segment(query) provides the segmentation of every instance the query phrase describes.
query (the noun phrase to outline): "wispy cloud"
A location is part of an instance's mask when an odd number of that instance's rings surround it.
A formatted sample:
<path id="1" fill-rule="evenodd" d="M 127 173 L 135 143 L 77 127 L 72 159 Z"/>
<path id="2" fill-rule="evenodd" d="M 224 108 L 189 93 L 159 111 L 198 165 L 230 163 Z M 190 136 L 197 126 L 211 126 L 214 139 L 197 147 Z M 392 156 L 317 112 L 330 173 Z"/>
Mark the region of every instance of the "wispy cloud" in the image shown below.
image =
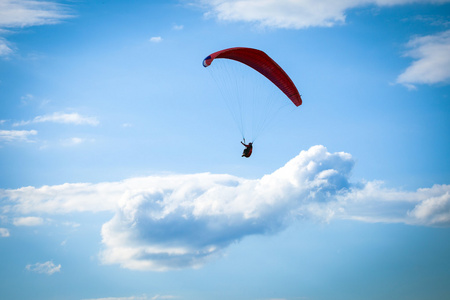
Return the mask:
<path id="1" fill-rule="evenodd" d="M 359 7 L 371 5 L 384 6 L 402 5 L 419 2 L 424 3 L 441 3 L 450 2 L 447 0 L 349 0 L 345 1 L 325 0 L 318 0 L 314 1 L 308 0 L 220 0 L 198 0 L 206 10 L 205 16 L 212 16 L 220 20 L 229 21 L 240 21 L 258 24 L 264 27 L 285 28 L 299 29 L 310 27 L 329 27 L 344 23 L 346 18 L 346 11 Z"/>
<path id="2" fill-rule="evenodd" d="M 61 141 L 62 145 L 67 147 L 76 146 L 84 143 L 88 141 L 94 142 L 93 141 L 95 140 L 91 139 L 87 140 L 87 139 L 77 137 L 73 137 L 71 138 L 65 139 Z"/>
<path id="3" fill-rule="evenodd" d="M 21 28 L 25 27 L 59 23 L 63 20 L 72 17 L 68 10 L 67 6 L 55 2 L 49 1 L 19 0 L 2 0 L 0 3 L 0 27 L 7 28 Z"/>
<path id="4" fill-rule="evenodd" d="M 439 33 L 439 34 L 415 37 L 408 42 L 407 46 L 410 50 L 404 55 L 414 59 L 413 63 L 397 78 L 397 83 L 403 84 L 413 89 L 415 84 L 425 84 L 448 83 L 450 82 L 450 30 Z"/>
<path id="5" fill-rule="evenodd" d="M 18 122 L 13 124 L 13 126 L 20 126 L 27 125 L 33 123 L 39 123 L 50 122 L 67 124 L 82 125 L 88 125 L 95 126 L 99 124 L 99 121 L 94 117 L 89 117 L 83 116 L 77 113 L 70 113 L 57 112 L 48 115 L 38 116 L 33 119 L 34 120 L 24 121 Z"/>
<path id="6" fill-rule="evenodd" d="M 35 130 L 0 130 L 0 142 L 4 142 L 25 141 L 30 141 L 29 136 L 37 135 L 37 131 Z"/>
<path id="7" fill-rule="evenodd" d="M 4 213 L 16 215 L 37 213 L 58 214 L 76 211 L 110 211 L 115 216 L 102 226 L 102 242 L 104 246 L 100 256 L 104 264 L 118 264 L 125 268 L 132 269 L 161 271 L 191 267 L 199 267 L 216 257 L 220 256 L 228 246 L 250 235 L 276 233 L 283 229 L 296 219 L 309 219 L 321 222 L 329 222 L 335 219 L 349 219 L 366 222 L 399 222 L 407 224 L 430 226 L 450 226 L 450 185 L 438 185 L 413 191 L 385 188 L 380 181 L 351 183 L 350 175 L 355 162 L 350 154 L 341 152 L 329 153 L 324 146 L 316 146 L 302 152 L 278 170 L 259 179 L 250 180 L 225 174 L 198 174 L 155 176 L 128 179 L 123 181 L 94 184 L 68 184 L 38 188 L 28 187 L 0 191 Z"/>
<path id="8" fill-rule="evenodd" d="M 61 265 L 55 265 L 52 261 L 49 261 L 42 263 L 28 264 L 26 267 L 27 270 L 33 272 L 43 274 L 51 275 L 57 272 L 60 272 L 61 268 Z"/>
<path id="9" fill-rule="evenodd" d="M 28 93 L 20 97 L 21 103 L 24 106 L 30 105 L 31 104 L 36 105 L 36 104 L 40 107 L 44 107 L 52 101 L 48 99 L 41 99 L 37 98 L 32 94 Z"/>
<path id="10" fill-rule="evenodd" d="M 127 188 L 129 180 L 122 182 L 93 184 L 85 183 L 66 184 L 51 186 L 45 186 L 38 188 L 29 186 L 11 190 L 0 190 L 0 199 L 7 198 L 12 202 L 8 204 L 4 201 L 2 209 L 5 212 L 11 212 L 21 214 L 43 213 L 54 214 L 63 214 L 73 212 L 90 212 L 113 211 L 118 200 Z M 130 188 L 135 187 L 131 184 Z"/>
<path id="11" fill-rule="evenodd" d="M 84 139 L 76 137 L 73 137 L 66 141 L 69 145 L 76 145 L 80 144 L 84 142 Z"/>
<path id="12" fill-rule="evenodd" d="M 38 226 L 43 224 L 44 222 L 42 218 L 38 217 L 18 217 L 20 218 L 16 218 L 13 220 L 13 224 L 16 226 Z"/>
<path id="13" fill-rule="evenodd" d="M 13 50 L 9 42 L 3 38 L 0 37 L 0 57 L 3 56 L 7 56 L 13 53 Z"/>
<path id="14" fill-rule="evenodd" d="M 27 94 L 21 97 L 21 103 L 24 105 L 26 105 L 34 99 L 34 96 L 31 94 Z"/>
<path id="15" fill-rule="evenodd" d="M 2 29 L 2 28 L 13 29 L 20 29 L 26 27 L 52 24 L 56 24 L 68 18 L 73 17 L 67 6 L 56 2 L 48 1 L 22 0 L 2 0 L 0 3 L 0 34 L 3 34 L 8 31 Z M 0 56 L 5 57 L 13 53 L 13 47 L 4 39 L 0 37 Z"/>
<path id="16" fill-rule="evenodd" d="M 150 42 L 157 43 L 161 42 L 162 41 L 162 37 L 158 36 L 156 37 L 152 37 L 150 38 Z"/>
<path id="17" fill-rule="evenodd" d="M 8 229 L 6 228 L 0 228 L 0 237 L 9 237 L 10 235 L 10 233 Z"/>

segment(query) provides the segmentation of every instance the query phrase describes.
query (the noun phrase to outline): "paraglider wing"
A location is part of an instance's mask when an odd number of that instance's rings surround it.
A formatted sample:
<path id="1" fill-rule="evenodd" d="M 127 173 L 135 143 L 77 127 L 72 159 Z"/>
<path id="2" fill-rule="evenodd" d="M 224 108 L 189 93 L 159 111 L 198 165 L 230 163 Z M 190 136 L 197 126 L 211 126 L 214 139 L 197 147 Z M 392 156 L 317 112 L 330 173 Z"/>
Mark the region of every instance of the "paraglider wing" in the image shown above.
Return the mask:
<path id="1" fill-rule="evenodd" d="M 208 67 L 216 58 L 231 59 L 242 63 L 256 70 L 268 79 L 274 84 L 297 106 L 302 105 L 302 99 L 295 85 L 283 69 L 264 52 L 256 49 L 241 47 L 236 47 L 215 52 L 204 59 L 203 64 L 204 67 Z"/>

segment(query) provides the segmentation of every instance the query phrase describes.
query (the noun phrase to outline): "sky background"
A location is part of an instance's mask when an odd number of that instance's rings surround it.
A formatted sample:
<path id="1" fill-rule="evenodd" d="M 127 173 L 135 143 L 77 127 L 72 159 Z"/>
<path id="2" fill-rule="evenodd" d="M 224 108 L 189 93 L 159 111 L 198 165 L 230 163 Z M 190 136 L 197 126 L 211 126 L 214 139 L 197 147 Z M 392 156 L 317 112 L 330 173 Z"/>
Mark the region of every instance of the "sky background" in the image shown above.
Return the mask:
<path id="1" fill-rule="evenodd" d="M 289 1 L 277 0 L 81 1 L 42 1 L 0 0 L 0 299 L 107 299 L 111 300 L 194 299 L 312 300 L 317 299 L 443 299 L 450 296 L 450 1 L 410 0 Z M 302 96 L 303 105 L 280 112 L 254 145 L 254 151 L 250 159 L 241 158 L 240 135 L 215 83 L 201 61 L 214 51 L 237 46 L 262 49 L 290 75 Z"/>

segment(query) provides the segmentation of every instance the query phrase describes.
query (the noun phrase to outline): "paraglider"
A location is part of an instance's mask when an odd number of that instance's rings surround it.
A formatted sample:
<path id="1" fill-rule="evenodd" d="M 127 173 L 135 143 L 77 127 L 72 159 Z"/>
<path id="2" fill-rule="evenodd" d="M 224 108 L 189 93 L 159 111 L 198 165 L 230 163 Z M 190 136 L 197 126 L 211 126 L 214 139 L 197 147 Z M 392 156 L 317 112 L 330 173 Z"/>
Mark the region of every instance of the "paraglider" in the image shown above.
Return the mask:
<path id="1" fill-rule="evenodd" d="M 249 157 L 251 156 L 253 147 L 253 143 L 251 141 L 248 145 L 246 144 L 245 143 L 245 138 L 243 143 L 241 140 L 241 144 L 246 147 L 243 152 L 242 157 L 250 158 Z"/>
<path id="2" fill-rule="evenodd" d="M 203 65 L 205 68 L 210 66 L 214 63 L 216 70 L 210 72 L 218 85 L 220 91 L 223 93 L 224 99 L 242 135 L 244 142 L 240 142 L 246 147 L 242 156 L 245 157 L 250 157 L 252 150 L 252 146 L 256 138 L 269 122 L 287 102 L 299 107 L 302 103 L 302 99 L 294 83 L 283 69 L 271 58 L 263 51 L 251 48 L 239 47 L 234 47 L 215 52 L 207 56 L 203 61 Z M 275 87 L 276 93 L 280 94 L 275 97 L 271 95 L 252 95 L 253 91 L 258 92 L 267 88 L 269 85 L 269 88 Z M 259 77 L 255 79 L 263 81 L 263 87 L 250 87 L 253 83 L 253 77 Z M 245 145 L 245 137 L 249 137 L 252 142 Z M 223 64 L 218 62 L 223 60 Z M 286 96 L 289 101 L 286 101 Z"/>

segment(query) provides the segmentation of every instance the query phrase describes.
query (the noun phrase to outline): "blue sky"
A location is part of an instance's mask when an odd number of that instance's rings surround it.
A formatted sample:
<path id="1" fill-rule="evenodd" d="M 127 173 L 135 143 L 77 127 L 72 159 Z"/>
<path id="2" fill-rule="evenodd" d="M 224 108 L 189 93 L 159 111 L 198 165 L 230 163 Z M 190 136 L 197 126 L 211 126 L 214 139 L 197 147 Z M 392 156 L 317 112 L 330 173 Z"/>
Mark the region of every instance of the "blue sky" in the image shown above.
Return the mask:
<path id="1" fill-rule="evenodd" d="M 450 295 L 450 140 L 450 1 L 369 0 L 331 1 L 242 0 L 116 1 L 40 1 L 0 0 L 0 296 L 6 299 L 81 299 L 138 300 L 161 299 L 246 299 L 265 300 L 332 299 L 442 299 Z M 204 58 L 215 51 L 238 46 L 262 49 L 288 73 L 302 95 L 303 105 L 281 111 L 256 141 L 251 159 L 242 158 L 241 136 L 211 74 L 201 65 Z"/>

